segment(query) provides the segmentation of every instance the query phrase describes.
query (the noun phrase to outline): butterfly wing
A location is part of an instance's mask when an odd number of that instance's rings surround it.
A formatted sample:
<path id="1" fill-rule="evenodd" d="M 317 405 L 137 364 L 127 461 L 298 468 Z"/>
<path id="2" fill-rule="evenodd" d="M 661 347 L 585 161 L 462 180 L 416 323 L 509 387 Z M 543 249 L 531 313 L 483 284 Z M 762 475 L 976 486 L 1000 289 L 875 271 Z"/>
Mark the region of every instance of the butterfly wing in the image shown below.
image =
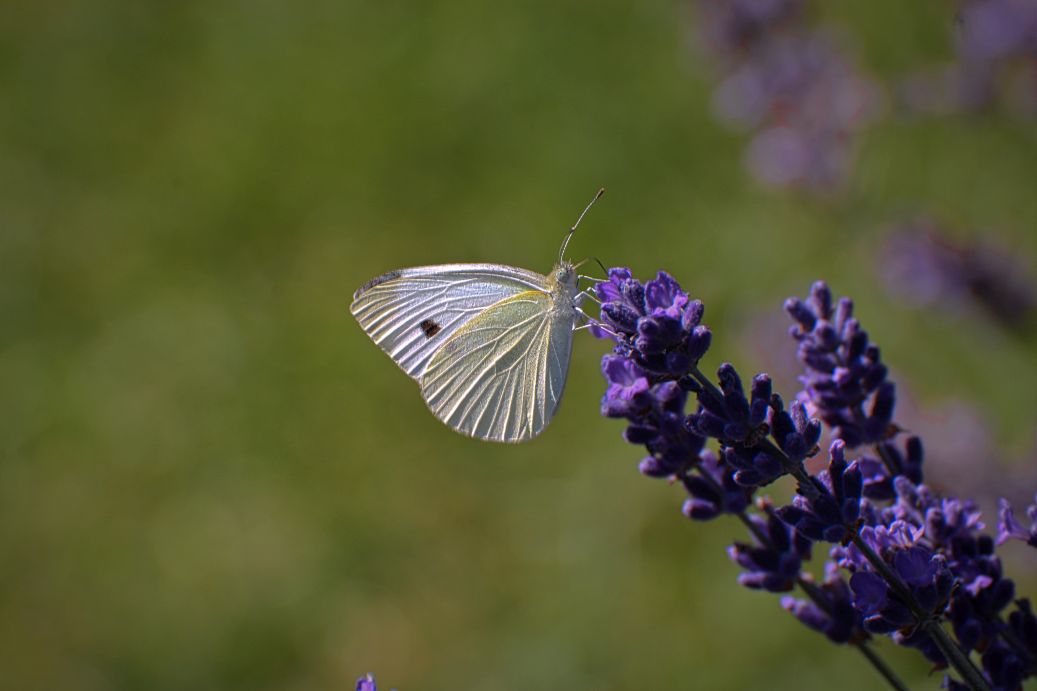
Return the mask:
<path id="1" fill-rule="evenodd" d="M 490 264 L 452 264 L 404 269 L 387 273 L 372 280 L 356 291 L 350 310 L 366 333 L 412 378 L 419 379 L 437 350 L 461 327 L 489 307 L 505 299 L 530 290 L 544 290 L 547 278 L 534 272 L 509 266 Z"/>
<path id="2" fill-rule="evenodd" d="M 510 297 L 486 309 L 461 327 L 445 341 L 432 358 L 420 381 L 422 394 L 431 411 L 444 423 L 462 433 L 485 440 L 508 442 L 527 441 L 542 432 L 557 410 L 564 388 L 571 356 L 575 310 L 569 305 L 558 305 L 550 293 L 532 289 Z"/>

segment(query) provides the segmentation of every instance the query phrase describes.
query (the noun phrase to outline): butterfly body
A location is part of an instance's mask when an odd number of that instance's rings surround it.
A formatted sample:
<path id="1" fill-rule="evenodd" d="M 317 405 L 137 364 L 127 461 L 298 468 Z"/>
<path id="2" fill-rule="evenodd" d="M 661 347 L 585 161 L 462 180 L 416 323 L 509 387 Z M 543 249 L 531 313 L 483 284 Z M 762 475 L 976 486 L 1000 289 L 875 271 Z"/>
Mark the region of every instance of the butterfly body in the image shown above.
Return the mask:
<path id="1" fill-rule="evenodd" d="M 455 264 L 411 268 L 390 272 L 368 282 L 355 293 L 351 309 L 364 331 L 410 376 L 418 382 L 426 404 L 437 418 L 457 431 L 486 441 L 521 442 L 539 435 L 556 412 L 562 396 L 571 356 L 573 330 L 579 314 L 578 276 L 573 264 L 563 260 L 547 275 L 499 264 Z"/>

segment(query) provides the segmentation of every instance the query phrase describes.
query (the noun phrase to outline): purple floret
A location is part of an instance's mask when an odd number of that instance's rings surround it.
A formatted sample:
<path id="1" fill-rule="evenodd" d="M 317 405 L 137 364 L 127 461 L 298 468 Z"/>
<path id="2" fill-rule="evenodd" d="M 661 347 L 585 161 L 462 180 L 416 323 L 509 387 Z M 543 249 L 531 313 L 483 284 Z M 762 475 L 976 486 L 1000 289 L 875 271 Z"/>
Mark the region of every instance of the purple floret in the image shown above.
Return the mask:
<path id="1" fill-rule="evenodd" d="M 1030 523 L 1029 529 L 1016 519 L 1014 512 L 1009 502 L 1002 498 L 999 503 L 999 512 L 997 544 L 1001 545 L 1011 539 L 1020 540 L 1037 549 L 1037 495 L 1035 495 L 1033 504 L 1029 505 L 1026 510 Z"/>

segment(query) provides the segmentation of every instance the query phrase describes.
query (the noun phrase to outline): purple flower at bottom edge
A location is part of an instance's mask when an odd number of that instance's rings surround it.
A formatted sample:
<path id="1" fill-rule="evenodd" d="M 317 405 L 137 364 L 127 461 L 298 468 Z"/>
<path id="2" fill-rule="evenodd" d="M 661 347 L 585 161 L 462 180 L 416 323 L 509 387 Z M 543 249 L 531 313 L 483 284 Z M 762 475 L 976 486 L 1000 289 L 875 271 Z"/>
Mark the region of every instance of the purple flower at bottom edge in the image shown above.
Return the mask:
<path id="1" fill-rule="evenodd" d="M 1031 521 L 1031 525 L 1028 531 L 1015 517 L 1014 512 L 1009 502 L 1003 498 L 999 502 L 1000 507 L 998 525 L 997 545 L 1001 545 L 1010 539 L 1016 539 L 1025 542 L 1031 546 L 1037 548 L 1037 495 L 1035 495 L 1035 503 L 1027 507 L 1027 515 Z"/>
<path id="2" fill-rule="evenodd" d="M 356 691 L 377 691 L 376 683 L 373 676 L 369 673 L 358 679 L 356 685 Z"/>

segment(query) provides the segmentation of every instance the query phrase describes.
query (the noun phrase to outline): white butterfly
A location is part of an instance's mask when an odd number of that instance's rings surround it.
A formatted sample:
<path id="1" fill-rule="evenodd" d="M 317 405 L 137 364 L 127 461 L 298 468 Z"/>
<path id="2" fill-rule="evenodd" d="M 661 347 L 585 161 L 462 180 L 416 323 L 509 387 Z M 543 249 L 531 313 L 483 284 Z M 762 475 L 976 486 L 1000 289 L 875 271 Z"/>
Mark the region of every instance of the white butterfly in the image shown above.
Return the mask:
<path id="1" fill-rule="evenodd" d="M 579 222 L 603 192 L 601 188 L 565 237 L 557 264 L 548 275 L 500 264 L 453 264 L 400 269 L 375 278 L 356 291 L 350 310 L 366 333 L 410 376 L 419 383 L 423 398 L 436 417 L 458 432 L 487 441 L 524 442 L 540 434 L 557 411 L 566 381 L 581 298 L 576 265 L 564 259 L 564 251 Z"/>

